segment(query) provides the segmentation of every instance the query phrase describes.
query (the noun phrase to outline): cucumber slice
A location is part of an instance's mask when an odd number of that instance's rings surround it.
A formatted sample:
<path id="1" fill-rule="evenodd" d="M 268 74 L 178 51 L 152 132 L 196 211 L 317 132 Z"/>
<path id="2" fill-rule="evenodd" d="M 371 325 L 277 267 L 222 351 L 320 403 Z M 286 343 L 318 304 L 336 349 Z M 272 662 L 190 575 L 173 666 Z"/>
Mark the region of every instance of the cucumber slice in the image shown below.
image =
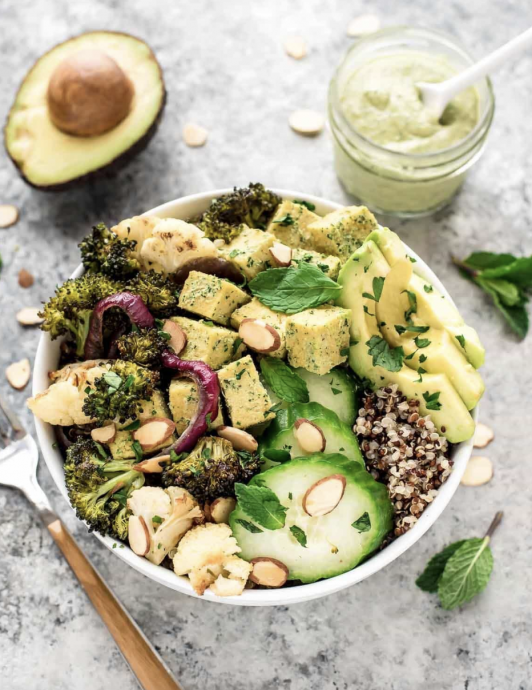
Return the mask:
<path id="1" fill-rule="evenodd" d="M 332 369 L 328 374 L 320 376 L 300 367 L 294 370 L 307 384 L 310 402 L 318 402 L 326 408 L 335 412 L 342 422 L 352 426 L 355 420 L 358 407 L 355 382 L 347 370 L 339 367 Z"/>
<path id="2" fill-rule="evenodd" d="M 260 557 L 270 557 L 282 562 L 289 570 L 288 579 L 308 583 L 335 576 L 352 569 L 379 547 L 387 533 L 392 529 L 392 505 L 385 486 L 379 483 L 360 465 L 339 454 L 319 454 L 296 459 L 254 477 L 249 484 L 265 486 L 273 491 L 284 506 L 288 508 L 284 527 L 274 530 L 264 529 L 237 505 L 230 517 L 230 526 L 242 551 L 239 555 L 247 561 Z M 343 497 L 332 511 L 319 517 L 310 517 L 303 508 L 303 500 L 310 487 L 329 476 L 342 474 L 346 481 Z M 289 529 L 294 526 L 303 531 L 307 546 L 303 546 L 293 533 L 301 537 L 301 532 Z M 249 522 L 254 525 L 253 532 L 249 531 Z"/>
<path id="3" fill-rule="evenodd" d="M 269 458 L 263 456 L 269 450 L 284 450 L 289 452 L 291 458 L 311 455 L 301 448 L 294 434 L 294 426 L 296 421 L 301 418 L 308 419 L 321 429 L 326 441 L 325 453 L 343 453 L 347 458 L 360 464 L 364 467 L 364 462 L 357 439 L 350 426 L 341 421 L 336 413 L 316 402 L 292 404 L 286 409 L 281 409 L 276 413 L 276 417 L 262 437 L 259 446 L 259 451 L 263 458 L 262 468 L 265 470 L 280 464 Z"/>

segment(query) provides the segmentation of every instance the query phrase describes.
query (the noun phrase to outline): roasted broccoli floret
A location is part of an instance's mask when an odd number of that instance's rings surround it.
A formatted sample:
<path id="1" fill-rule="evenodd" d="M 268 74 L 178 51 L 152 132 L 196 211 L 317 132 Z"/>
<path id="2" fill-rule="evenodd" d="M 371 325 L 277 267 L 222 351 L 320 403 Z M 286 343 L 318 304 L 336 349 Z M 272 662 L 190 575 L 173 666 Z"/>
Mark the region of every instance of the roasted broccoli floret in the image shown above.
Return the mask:
<path id="1" fill-rule="evenodd" d="M 142 366 L 150 368 L 155 368 L 160 366 L 160 356 L 163 350 L 168 349 L 168 341 L 161 332 L 156 328 L 137 329 L 129 333 L 121 336 L 117 339 L 116 343 L 121 360 L 130 361 Z"/>
<path id="2" fill-rule="evenodd" d="M 123 424 L 130 419 L 136 418 L 141 409 L 142 403 L 151 398 L 154 392 L 154 387 L 158 380 L 158 374 L 134 363 L 116 360 L 106 373 L 94 380 L 92 387 L 87 387 L 85 391 L 87 395 L 83 404 L 83 411 L 87 416 L 103 423 L 109 420 L 116 420 Z"/>
<path id="3" fill-rule="evenodd" d="M 140 296 L 145 304 L 153 315 L 159 317 L 165 317 L 175 315 L 178 306 L 179 292 L 173 282 L 161 274 L 152 270 L 150 271 L 141 271 L 129 282 L 124 285 L 122 289 Z"/>
<path id="4" fill-rule="evenodd" d="M 89 326 L 89 323 L 93 308 L 99 300 L 120 291 L 120 284 L 105 276 L 93 274 L 86 274 L 78 278 L 68 280 L 56 289 L 55 295 L 44 306 L 39 315 L 44 319 L 41 329 L 50 333 L 52 340 L 63 335 L 70 335 L 76 345 L 76 353 L 78 357 L 82 357 Z"/>
<path id="5" fill-rule="evenodd" d="M 236 452 L 229 441 L 218 437 L 209 436 L 201 438 L 192 452 L 184 459 L 177 458 L 171 464 L 167 464 L 162 477 L 163 485 L 167 487 L 175 485 L 187 489 L 200 503 L 209 502 L 220 497 L 230 497 L 235 495 L 234 487 L 235 483 L 247 483 L 259 471 L 260 465 L 258 457 L 245 452 Z"/>
<path id="6" fill-rule="evenodd" d="M 90 531 L 97 531 L 104 535 L 108 534 L 125 541 L 128 534 L 128 519 L 130 512 L 127 507 L 127 499 L 133 491 L 142 487 L 144 483 L 144 474 L 132 469 L 133 461 L 114 461 L 107 458 L 104 449 L 96 444 L 90 439 L 80 439 L 66 450 L 65 473 L 65 481 L 70 501 L 78 516 L 88 524 Z"/>
<path id="7" fill-rule="evenodd" d="M 139 263 L 132 253 L 136 245 L 136 241 L 120 238 L 101 223 L 93 227 L 91 232 L 79 245 L 83 264 L 88 271 L 95 273 L 100 273 L 116 279 L 127 279 L 137 273 L 140 267 Z"/>
<path id="8" fill-rule="evenodd" d="M 234 188 L 234 191 L 215 199 L 201 218 L 198 225 L 211 240 L 222 239 L 229 242 L 241 233 L 243 224 L 253 228 L 265 229 L 268 221 L 271 217 L 282 200 L 279 196 L 268 190 L 261 183 L 252 183 L 246 188 Z"/>

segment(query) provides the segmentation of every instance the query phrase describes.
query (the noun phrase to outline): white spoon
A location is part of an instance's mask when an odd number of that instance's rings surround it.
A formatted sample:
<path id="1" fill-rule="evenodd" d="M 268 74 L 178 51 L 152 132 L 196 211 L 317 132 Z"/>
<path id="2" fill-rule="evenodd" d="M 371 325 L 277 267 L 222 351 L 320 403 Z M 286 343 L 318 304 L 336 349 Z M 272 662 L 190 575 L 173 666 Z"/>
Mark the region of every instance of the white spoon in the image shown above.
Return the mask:
<path id="1" fill-rule="evenodd" d="M 532 27 L 496 50 L 475 64 L 451 78 L 439 83 L 420 82 L 416 84 L 425 107 L 432 112 L 437 119 L 441 117 L 448 103 L 459 93 L 478 82 L 482 78 L 503 64 L 516 54 L 532 44 Z"/>

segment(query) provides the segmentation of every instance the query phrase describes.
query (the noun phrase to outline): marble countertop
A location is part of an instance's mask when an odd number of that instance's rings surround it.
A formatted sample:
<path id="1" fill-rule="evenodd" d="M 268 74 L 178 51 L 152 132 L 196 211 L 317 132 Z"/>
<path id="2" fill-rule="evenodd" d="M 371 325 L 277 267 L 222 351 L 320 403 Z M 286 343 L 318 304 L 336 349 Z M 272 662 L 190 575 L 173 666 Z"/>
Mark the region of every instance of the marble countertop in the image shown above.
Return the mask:
<path id="1" fill-rule="evenodd" d="M 496 468 L 492 482 L 478 489 L 460 487 L 449 507 L 428 534 L 395 563 L 359 585 L 328 598 L 286 608 L 236 608 L 211 604 L 174 593 L 145 579 L 107 551 L 74 517 L 42 464 L 39 479 L 63 519 L 186 689 L 282 690 L 418 690 L 532 690 L 532 613 L 531 450 L 532 335 L 522 344 L 512 336 L 482 293 L 461 279 L 449 261 L 450 252 L 463 256 L 475 249 L 532 253 L 532 145 L 532 54 L 495 75 L 497 108 L 487 151 L 455 203 L 432 219 L 390 223 L 443 280 L 468 321 L 477 328 L 488 352 L 484 375 L 488 386 L 480 416 L 495 429 L 496 439 L 487 451 Z M 458 37 L 479 57 L 524 29 L 531 15 L 515 0 L 460 0 L 450 2 L 374 0 L 373 6 L 360 0 L 287 0 L 267 2 L 237 0 L 227 3 L 170 1 L 2 0 L 2 22 L 0 114 L 4 119 L 21 77 L 39 55 L 70 35 L 100 27 L 139 34 L 152 45 L 165 71 L 169 100 L 160 131 L 147 149 L 115 178 L 104 178 L 63 194 L 44 194 L 25 186 L 2 150 L 0 154 L 0 202 L 17 204 L 22 214 L 17 226 L 0 232 L 0 250 L 5 264 L 0 278 L 1 343 L 0 370 L 25 355 L 33 361 L 39 331 L 22 329 L 15 321 L 16 310 L 43 301 L 78 263 L 77 243 L 95 221 L 114 222 L 181 195 L 260 180 L 269 185 L 302 190 L 342 202 L 348 202 L 334 175 L 330 137 L 326 132 L 314 140 L 296 136 L 286 124 L 290 111 L 303 107 L 325 110 L 328 78 L 351 39 L 345 35 L 349 20 L 367 10 L 380 14 L 384 24 L 413 24 L 438 28 Z M 48 535 L 21 496 L 0 487 L 0 684 L 4 690 L 132 690 L 137 686 L 113 642 Z M 494 540 L 495 570 L 486 593 L 460 611 L 443 612 L 435 598 L 416 589 L 414 581 L 429 557 L 449 541 L 481 534 L 501 507 L 506 516 Z M 180 130 L 186 121 L 195 121 L 209 129 L 208 144 L 199 150 L 184 147 Z M 293 33 L 307 38 L 311 53 L 298 63 L 283 54 L 282 40 Z M 30 427 L 33 421 L 23 405 L 30 391 L 14 392 L 2 377 L 0 387 Z M 34 286 L 24 291 L 16 284 L 19 269 L 28 268 L 36 277 Z"/>

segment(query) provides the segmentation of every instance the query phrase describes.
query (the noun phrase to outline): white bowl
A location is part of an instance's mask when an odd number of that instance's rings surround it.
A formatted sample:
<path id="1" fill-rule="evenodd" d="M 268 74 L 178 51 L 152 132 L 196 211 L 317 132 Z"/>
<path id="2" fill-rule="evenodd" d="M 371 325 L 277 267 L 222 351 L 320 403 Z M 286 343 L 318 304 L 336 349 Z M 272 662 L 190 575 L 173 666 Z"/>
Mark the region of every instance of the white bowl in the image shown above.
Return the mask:
<path id="1" fill-rule="evenodd" d="M 413 528 L 356 568 L 339 576 L 310 584 L 270 590 L 248 589 L 239 597 L 217 597 L 207 590 L 202 598 L 207 601 L 242 606 L 267 606 L 292 604 L 322 597 L 346 588 L 367 578 L 391 563 L 418 541 L 437 519 L 450 501 L 457 488 L 471 454 L 473 443 L 472 439 L 454 447 L 452 457 L 455 465 L 450 476 L 440 489 L 434 502 L 427 508 Z M 117 540 L 94 533 L 96 537 L 116 555 L 145 576 L 169 588 L 190 596 L 196 596 L 187 578 L 175 575 L 171 570 L 153 564 L 144 558 L 136 556 L 129 547 L 112 549 Z M 159 206 L 143 214 L 186 219 L 196 216 L 206 209 L 211 200 L 231 190 L 215 190 L 178 199 Z M 37 435 L 46 464 L 59 490 L 68 503 L 68 497 L 64 482 L 63 461 L 60 451 L 56 448 L 53 427 L 36 419 Z M 47 333 L 43 333 L 38 346 L 34 367 L 33 382 L 33 395 L 46 390 L 49 384 L 48 371 L 56 369 L 59 358 L 59 341 L 51 341 Z M 314 204 L 318 213 L 324 214 L 342 207 L 338 204 L 299 192 L 277 189 L 276 193 L 284 198 L 305 200 Z M 406 247 L 407 252 L 416 259 L 415 270 L 451 300 L 444 287 L 432 271 L 413 251 Z M 81 264 L 71 276 L 76 278 L 83 273 Z M 478 408 L 472 413 L 476 421 Z"/>

